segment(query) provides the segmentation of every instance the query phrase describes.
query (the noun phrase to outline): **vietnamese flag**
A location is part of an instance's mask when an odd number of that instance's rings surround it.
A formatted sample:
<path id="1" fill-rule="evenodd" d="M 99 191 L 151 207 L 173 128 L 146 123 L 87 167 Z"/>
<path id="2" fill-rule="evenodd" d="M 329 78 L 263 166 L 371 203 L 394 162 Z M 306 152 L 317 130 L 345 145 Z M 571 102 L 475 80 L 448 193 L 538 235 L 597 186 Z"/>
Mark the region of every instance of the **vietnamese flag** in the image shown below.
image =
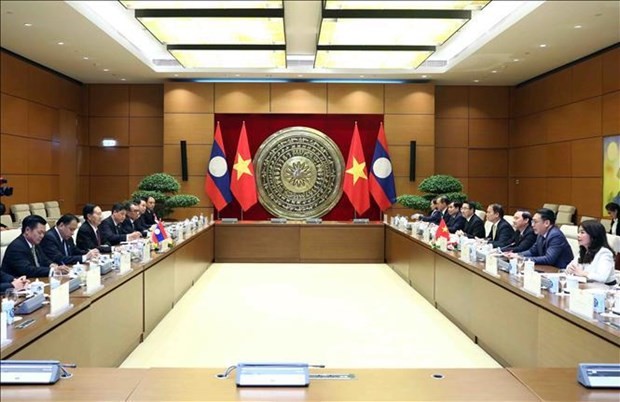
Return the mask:
<path id="1" fill-rule="evenodd" d="M 232 192 L 244 211 L 246 211 L 257 203 L 257 190 L 252 159 L 249 147 L 247 135 L 245 126 L 245 122 L 243 122 L 235 156 L 234 161 L 230 187 Z"/>
<path id="2" fill-rule="evenodd" d="M 449 241 L 450 237 L 450 234 L 446 223 L 443 217 L 440 221 L 440 222 L 435 235 L 435 239 L 437 240 L 442 237 Z"/>
<path id="3" fill-rule="evenodd" d="M 370 175 L 370 193 L 382 212 L 386 210 L 396 201 L 396 194 L 393 170 L 383 126 L 381 122 L 376 142 L 373 159 L 371 164 Z"/>
<path id="4" fill-rule="evenodd" d="M 356 212 L 361 215 L 369 209 L 370 205 L 370 200 L 368 178 L 366 165 L 357 122 L 355 124 L 347 162 L 345 170 L 345 174 L 343 190 L 348 197 Z"/>

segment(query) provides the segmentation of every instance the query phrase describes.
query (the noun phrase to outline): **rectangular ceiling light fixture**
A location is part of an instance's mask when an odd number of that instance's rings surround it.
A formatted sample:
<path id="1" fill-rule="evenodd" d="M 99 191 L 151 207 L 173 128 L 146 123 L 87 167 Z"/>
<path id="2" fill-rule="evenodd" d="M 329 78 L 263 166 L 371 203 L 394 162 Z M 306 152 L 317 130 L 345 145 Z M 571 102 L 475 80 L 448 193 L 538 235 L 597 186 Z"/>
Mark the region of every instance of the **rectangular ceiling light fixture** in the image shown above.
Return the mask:
<path id="1" fill-rule="evenodd" d="M 286 58 L 285 45 L 248 45 L 244 46 L 240 45 L 235 46 L 225 45 L 168 45 L 168 51 L 186 68 L 203 68 L 226 69 L 228 68 L 235 69 L 253 68 L 262 69 L 286 68 Z"/>
<path id="2" fill-rule="evenodd" d="M 415 69 L 427 59 L 435 50 L 435 46 L 324 46 L 318 45 L 315 64 L 315 68 L 337 69 Z"/>
<path id="3" fill-rule="evenodd" d="M 243 1 L 231 0 L 208 0 L 204 1 L 196 0 L 182 0 L 176 1 L 172 0 L 168 1 L 162 0 L 148 0 L 126 1 L 122 0 L 119 2 L 129 9 L 219 9 L 240 9 L 283 9 L 282 0 L 247 0 Z"/>
<path id="4" fill-rule="evenodd" d="M 479 10 L 485 7 L 491 0 L 479 1 L 469 1 L 429 0 L 425 1 L 407 0 L 390 0 L 378 1 L 356 0 L 324 0 L 324 8 L 336 10 L 343 9 L 396 9 L 400 10 L 405 9 L 411 9 L 428 10 L 435 9 L 470 10 Z"/>

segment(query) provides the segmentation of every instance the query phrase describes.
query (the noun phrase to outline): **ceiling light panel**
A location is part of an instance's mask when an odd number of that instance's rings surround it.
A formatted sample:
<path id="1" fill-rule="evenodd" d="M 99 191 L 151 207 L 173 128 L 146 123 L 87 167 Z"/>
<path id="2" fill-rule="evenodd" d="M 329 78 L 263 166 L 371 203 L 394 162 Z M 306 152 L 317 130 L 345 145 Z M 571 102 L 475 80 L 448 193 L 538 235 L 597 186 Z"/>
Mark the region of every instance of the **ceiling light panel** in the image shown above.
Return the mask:
<path id="1" fill-rule="evenodd" d="M 211 68 L 224 69 L 255 68 L 265 69 L 286 68 L 286 57 L 284 45 L 274 49 L 212 49 L 184 46 L 169 46 L 167 50 L 186 68 Z"/>
<path id="2" fill-rule="evenodd" d="M 427 59 L 432 54 L 433 50 L 422 50 L 418 51 L 404 50 L 330 50 L 318 48 L 316 56 L 315 67 L 327 69 L 415 69 Z"/>
<path id="3" fill-rule="evenodd" d="M 155 1 L 141 0 L 139 1 L 120 1 L 127 9 L 283 9 L 282 0 L 258 0 L 236 1 L 231 0 L 219 1 Z"/>
<path id="4" fill-rule="evenodd" d="M 346 0 L 324 0 L 324 8 L 337 10 L 342 9 L 402 9 L 421 9 L 425 10 L 438 9 L 467 10 L 479 10 L 485 7 L 491 1 L 436 1 L 408 1 L 404 0 L 388 1 Z"/>

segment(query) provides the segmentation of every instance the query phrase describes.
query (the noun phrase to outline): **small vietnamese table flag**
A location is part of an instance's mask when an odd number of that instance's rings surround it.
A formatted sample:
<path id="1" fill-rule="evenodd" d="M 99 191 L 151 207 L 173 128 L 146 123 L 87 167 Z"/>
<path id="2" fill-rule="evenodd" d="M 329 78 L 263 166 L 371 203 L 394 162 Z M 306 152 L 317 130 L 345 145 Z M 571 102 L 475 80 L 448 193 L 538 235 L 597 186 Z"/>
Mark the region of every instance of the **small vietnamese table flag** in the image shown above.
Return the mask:
<path id="1" fill-rule="evenodd" d="M 243 211 L 246 211 L 257 203 L 257 190 L 253 165 L 245 126 L 245 122 L 243 122 L 235 156 L 230 188 L 233 194 L 241 206 Z"/>
<path id="2" fill-rule="evenodd" d="M 450 238 L 450 234 L 446 223 L 443 217 L 440 221 L 440 222 L 435 235 L 435 239 L 437 240 L 442 237 L 446 239 L 448 242 Z"/>
<path id="3" fill-rule="evenodd" d="M 378 134 L 371 166 L 369 187 L 371 195 L 379 207 L 381 211 L 387 210 L 396 200 L 396 195 L 395 184 L 391 160 L 389 154 L 388 147 L 383 126 L 381 122 Z"/>
<path id="4" fill-rule="evenodd" d="M 345 174 L 343 190 L 358 214 L 362 214 L 368 210 L 370 206 L 370 200 L 367 170 L 363 150 L 357 124 L 357 121 L 355 124 L 347 162 L 345 170 Z"/>
<path id="5" fill-rule="evenodd" d="M 205 180 L 205 191 L 207 195 L 211 200 L 216 209 L 220 211 L 232 201 L 232 195 L 230 189 L 230 177 L 219 121 L 217 124 L 207 172 Z"/>

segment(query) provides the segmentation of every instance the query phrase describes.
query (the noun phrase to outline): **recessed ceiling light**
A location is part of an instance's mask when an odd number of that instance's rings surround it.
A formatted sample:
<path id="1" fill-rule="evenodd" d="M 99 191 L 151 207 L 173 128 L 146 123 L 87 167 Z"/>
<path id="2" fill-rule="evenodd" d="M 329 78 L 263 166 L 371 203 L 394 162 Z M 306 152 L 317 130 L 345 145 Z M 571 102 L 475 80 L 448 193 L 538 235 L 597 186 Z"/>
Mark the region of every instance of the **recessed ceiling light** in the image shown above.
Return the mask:
<path id="1" fill-rule="evenodd" d="M 472 81 L 475 83 L 481 82 L 479 81 L 481 80 L 476 79 Z"/>
<path id="2" fill-rule="evenodd" d="M 297 77 L 303 77 L 303 74 L 298 74 Z"/>
<path id="3" fill-rule="evenodd" d="M 178 74 L 174 74 L 174 77 L 178 77 L 180 75 Z"/>
<path id="4" fill-rule="evenodd" d="M 104 68 L 103 71 L 106 72 L 111 71 L 107 68 Z"/>
<path id="5" fill-rule="evenodd" d="M 425 75 L 422 75 L 421 78 L 426 78 L 429 76 Z"/>
<path id="6" fill-rule="evenodd" d="M 579 29 L 582 28 L 582 25 L 575 25 L 574 27 L 575 29 Z"/>
<path id="7" fill-rule="evenodd" d="M 63 44 L 64 46 L 64 42 L 57 42 L 57 44 L 62 46 Z"/>
<path id="8" fill-rule="evenodd" d="M 33 25 L 30 23 L 24 23 L 24 26 L 26 27 L 30 27 Z"/>
<path id="9" fill-rule="evenodd" d="M 235 77 L 239 77 L 242 75 L 238 74 L 235 74 Z"/>
<path id="10" fill-rule="evenodd" d="M 497 74 L 497 70 L 492 70 L 491 73 L 495 74 L 496 72 Z"/>
<path id="11" fill-rule="evenodd" d="M 362 78 L 366 77 L 363 75 L 358 76 L 361 78 Z"/>
<path id="12" fill-rule="evenodd" d="M 89 60 L 89 57 L 85 56 L 84 55 L 83 60 Z"/>
<path id="13" fill-rule="evenodd" d="M 121 78 L 121 81 L 126 81 L 126 78 Z"/>
<path id="14" fill-rule="evenodd" d="M 547 46 L 547 44 L 540 44 L 539 47 L 542 48 L 546 48 Z"/>
<path id="15" fill-rule="evenodd" d="M 518 58 L 514 58 L 513 61 L 513 62 L 517 62 L 520 60 Z"/>

